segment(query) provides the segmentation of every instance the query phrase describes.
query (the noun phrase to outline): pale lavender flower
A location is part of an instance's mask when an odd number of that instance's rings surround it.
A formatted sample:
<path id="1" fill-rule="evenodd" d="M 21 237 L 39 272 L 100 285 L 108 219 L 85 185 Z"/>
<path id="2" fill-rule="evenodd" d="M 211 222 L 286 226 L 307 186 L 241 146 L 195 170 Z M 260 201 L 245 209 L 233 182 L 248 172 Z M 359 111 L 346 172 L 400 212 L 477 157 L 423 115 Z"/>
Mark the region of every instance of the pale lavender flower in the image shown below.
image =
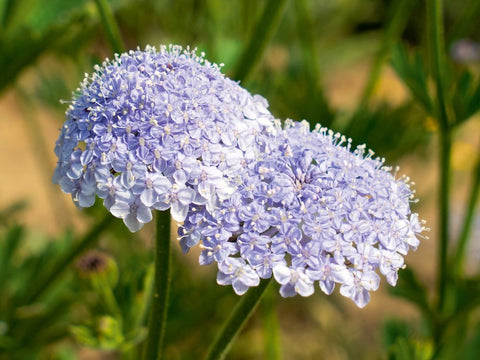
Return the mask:
<path id="1" fill-rule="evenodd" d="M 331 294 L 337 284 L 341 294 L 351 299 L 361 308 L 368 303 L 371 291 L 378 290 L 380 279 L 380 272 L 391 286 L 396 284 L 399 269 L 404 266 L 404 257 L 410 249 L 416 249 L 424 227 L 417 214 L 411 213 L 410 206 L 414 194 L 406 177 L 396 178 L 384 164 L 384 160 L 375 158 L 361 146 L 352 150 L 350 140 L 325 128 L 318 127 L 310 132 L 307 122 L 297 123 L 287 121 L 283 130 L 258 135 L 256 142 L 263 151 L 257 152 L 256 159 L 240 169 L 237 175 L 237 187 L 234 195 L 210 209 L 203 205 L 191 206 L 183 225 L 179 230 L 181 244 L 184 251 L 199 243 L 203 249 L 199 262 L 205 264 L 218 262 L 220 284 L 234 284 L 235 293 L 242 294 L 250 284 L 256 282 L 254 274 L 260 278 L 274 277 L 280 285 L 280 294 L 285 297 L 296 295 L 307 296 L 312 295 L 316 282 L 324 293 Z"/>
<path id="2" fill-rule="evenodd" d="M 250 287 L 259 285 L 260 280 L 255 270 L 242 259 L 229 257 L 224 261 L 218 263 L 219 271 L 217 277 L 218 284 L 223 285 L 232 285 L 233 288 L 238 295 L 243 295 L 248 289 Z"/>
<path id="3" fill-rule="evenodd" d="M 116 217 L 122 218 L 131 231 L 137 231 L 152 218 L 152 209 L 171 210 L 172 217 L 178 221 L 183 221 L 191 204 L 204 205 L 212 212 L 217 203 L 231 196 L 235 188 L 231 181 L 237 181 L 237 172 L 256 157 L 256 135 L 272 127 L 272 119 L 266 100 L 257 95 L 253 96 L 237 84 L 224 76 L 217 65 L 210 63 L 194 52 L 175 45 L 157 50 L 151 47 L 122 54 L 96 67 L 93 75 L 87 75 L 70 104 L 55 150 L 58 161 L 52 181 L 60 184 L 63 191 L 72 195 L 73 202 L 80 208 L 92 206 L 97 196 L 103 199 L 105 207 Z"/>
<path id="4" fill-rule="evenodd" d="M 480 44 L 470 39 L 460 39 L 453 42 L 450 48 L 450 55 L 452 59 L 458 63 L 465 64 L 475 63 L 480 61 Z"/>

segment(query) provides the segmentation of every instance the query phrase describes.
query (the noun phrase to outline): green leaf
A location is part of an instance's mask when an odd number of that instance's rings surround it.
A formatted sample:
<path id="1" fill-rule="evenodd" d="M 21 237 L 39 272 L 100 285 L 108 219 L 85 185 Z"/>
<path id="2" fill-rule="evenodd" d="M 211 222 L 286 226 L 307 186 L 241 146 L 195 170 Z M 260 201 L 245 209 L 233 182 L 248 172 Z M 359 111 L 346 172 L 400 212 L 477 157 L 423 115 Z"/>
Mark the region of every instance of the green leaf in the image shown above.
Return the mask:
<path id="1" fill-rule="evenodd" d="M 388 354 L 387 359 L 392 360 L 424 360 L 431 359 L 433 352 L 433 347 L 430 341 L 426 340 L 415 333 L 411 327 L 406 321 L 398 319 L 389 319 L 384 323 L 382 334 L 383 342 Z"/>
<path id="2" fill-rule="evenodd" d="M 117 350 L 121 349 L 124 343 L 124 339 L 120 322 L 116 319 L 110 316 L 99 316 L 94 321 L 87 325 L 78 325 L 70 327 L 70 331 L 79 343 L 86 346 L 103 350 Z"/>
<path id="3" fill-rule="evenodd" d="M 63 338 L 69 334 L 66 332 L 67 324 L 70 320 L 72 305 L 78 300 L 76 297 L 66 296 L 67 292 L 65 286 L 57 291 L 58 295 L 53 300 L 48 303 L 39 303 L 21 308 L 17 308 L 16 313 L 23 312 L 20 325 L 15 332 L 15 338 L 19 340 L 20 347 L 25 348 L 31 348 L 35 346 L 42 347 Z"/>
<path id="4" fill-rule="evenodd" d="M 474 360 L 478 358 L 478 352 L 480 348 L 480 324 L 477 324 L 476 328 L 473 334 L 467 341 L 465 345 L 458 351 L 456 355 L 458 359 L 469 360 Z"/>
<path id="5" fill-rule="evenodd" d="M 88 6 L 92 6 L 89 0 L 68 1 L 60 0 L 43 1 L 39 0 L 18 0 L 12 8 L 10 19 L 4 31 L 0 32 L 0 66 L 2 70 L 0 74 L 0 92 L 13 82 L 23 69 L 33 64 L 43 54 L 62 46 L 62 43 L 74 44 L 78 49 L 78 41 L 76 37 L 81 38 L 88 34 L 94 21 L 99 21 L 95 12 Z M 120 0 L 112 1 L 113 5 L 118 5 Z"/>
<path id="6" fill-rule="evenodd" d="M 389 348 L 388 355 L 388 360 L 431 360 L 434 352 L 433 346 L 431 342 L 418 340 L 407 338 L 399 338 L 396 343 Z"/>
<path id="7" fill-rule="evenodd" d="M 0 243 L 0 264 L 2 264 L 0 267 L 0 289 L 2 289 L 4 284 L 10 271 L 10 265 L 13 255 L 22 243 L 24 234 L 24 228 L 17 225 L 15 225 L 8 229 L 4 239 Z"/>
<path id="8" fill-rule="evenodd" d="M 454 284 L 454 291 L 450 292 L 453 297 L 454 304 L 454 308 L 452 310 L 452 317 L 460 317 L 461 315 L 465 315 L 480 305 L 480 280 L 477 276 L 476 278 L 457 279 Z"/>
<path id="9" fill-rule="evenodd" d="M 341 130 L 345 135 L 361 143 L 366 143 L 378 156 L 387 158 L 391 161 L 416 151 L 425 149 L 431 138 L 431 133 L 425 121 L 425 112 L 411 100 L 403 104 L 394 106 L 386 103 L 380 103 L 369 108 L 365 107 L 355 113 L 347 128 Z"/>
<path id="10" fill-rule="evenodd" d="M 407 338 L 411 335 L 411 331 L 410 326 L 406 321 L 398 319 L 387 319 L 383 326 L 382 333 L 382 339 L 384 344 L 386 348 L 389 348 L 395 344 L 398 338 Z"/>
<path id="11" fill-rule="evenodd" d="M 477 81 L 476 88 L 470 96 L 467 103 L 466 108 L 466 113 L 464 117 L 464 121 L 465 120 L 469 118 L 475 114 L 476 112 L 480 110 L 480 81 Z"/>
<path id="12" fill-rule="evenodd" d="M 427 80 L 427 71 L 418 51 L 411 55 L 408 54 L 405 46 L 398 44 L 393 47 L 391 53 L 391 62 L 392 66 L 406 86 L 410 91 L 415 99 L 420 103 L 428 114 L 435 115 L 435 106 L 428 89 Z"/>
<path id="13" fill-rule="evenodd" d="M 470 71 L 464 70 L 459 76 L 456 82 L 456 86 L 452 87 L 452 92 L 453 106 L 455 114 L 455 125 L 459 125 L 468 119 L 480 110 L 480 80 L 474 78 Z"/>
<path id="14" fill-rule="evenodd" d="M 54 0 L 45 1 L 39 0 L 16 0 L 12 10 L 10 20 L 7 25 L 7 32 L 11 33 L 23 28 L 27 28 L 39 34 L 47 32 L 49 28 L 68 22 L 72 15 L 76 12 L 80 11 L 90 0 L 78 0 L 74 1 Z"/>

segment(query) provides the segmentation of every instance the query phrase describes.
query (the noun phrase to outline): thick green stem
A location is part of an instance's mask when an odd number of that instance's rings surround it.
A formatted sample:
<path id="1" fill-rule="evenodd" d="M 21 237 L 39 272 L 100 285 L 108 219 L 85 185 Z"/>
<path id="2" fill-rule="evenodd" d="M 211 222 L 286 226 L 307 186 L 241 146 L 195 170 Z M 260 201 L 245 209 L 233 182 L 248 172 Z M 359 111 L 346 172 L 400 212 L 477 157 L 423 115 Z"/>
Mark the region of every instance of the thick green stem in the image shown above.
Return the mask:
<path id="1" fill-rule="evenodd" d="M 245 82 L 259 61 L 268 43 L 272 37 L 279 23 L 287 0 L 269 0 L 266 4 L 262 15 L 257 23 L 251 36 L 250 37 L 250 41 L 237 64 L 235 69 L 233 78 Z"/>
<path id="2" fill-rule="evenodd" d="M 480 154 L 477 159 L 477 162 L 473 172 L 471 188 L 469 196 L 469 200 L 465 214 L 464 222 L 459 236 L 458 244 L 453 264 L 454 274 L 458 276 L 462 273 L 464 264 L 465 252 L 467 245 L 472 226 L 477 204 L 477 200 L 479 195 L 480 189 Z"/>
<path id="3" fill-rule="evenodd" d="M 211 345 L 205 360 L 219 360 L 224 359 L 233 341 L 255 309 L 272 279 L 271 278 L 266 280 L 262 280 L 259 286 L 250 288 L 237 304 L 227 321 Z"/>
<path id="4" fill-rule="evenodd" d="M 170 281 L 170 259 L 171 255 L 170 242 L 170 216 L 168 211 L 156 211 L 156 230 L 155 253 L 155 263 L 154 286 L 153 296 L 151 300 L 151 310 L 148 329 L 148 335 L 144 355 L 144 360 L 155 360 L 163 358 L 164 344 L 169 295 Z"/>
<path id="5" fill-rule="evenodd" d="M 281 360 L 281 348 L 280 335 L 277 312 L 276 309 L 276 301 L 275 301 L 277 294 L 274 287 L 270 286 L 266 292 L 261 303 L 261 310 L 263 327 L 264 343 L 264 349 L 265 347 L 264 356 L 265 360 Z"/>
<path id="6" fill-rule="evenodd" d="M 441 313 L 444 309 L 446 293 L 446 286 L 449 277 L 447 259 L 449 231 L 449 207 L 450 179 L 451 171 L 450 167 L 451 145 L 451 128 L 448 114 L 446 96 L 446 73 L 447 68 L 444 39 L 443 20 L 443 2 L 440 0 L 427 0 L 427 24 L 430 66 L 434 81 L 437 100 L 436 113 L 439 124 L 440 132 L 439 144 L 440 148 L 439 161 L 440 173 L 439 196 L 439 235 L 440 241 L 438 249 L 438 273 L 437 280 L 438 302 L 438 309 Z"/>
<path id="7" fill-rule="evenodd" d="M 107 0 L 95 0 L 102 22 L 104 28 L 112 49 L 113 53 L 121 53 L 125 51 L 125 46 L 121 36 L 119 28 L 112 11 L 110 6 Z"/>

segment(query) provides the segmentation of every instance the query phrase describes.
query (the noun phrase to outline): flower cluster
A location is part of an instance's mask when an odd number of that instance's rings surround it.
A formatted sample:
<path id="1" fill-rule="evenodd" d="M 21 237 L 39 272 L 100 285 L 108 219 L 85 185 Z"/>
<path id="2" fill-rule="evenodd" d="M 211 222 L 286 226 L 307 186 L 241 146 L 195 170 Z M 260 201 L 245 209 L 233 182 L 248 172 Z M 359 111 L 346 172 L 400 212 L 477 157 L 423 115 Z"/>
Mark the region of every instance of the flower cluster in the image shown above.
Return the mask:
<path id="1" fill-rule="evenodd" d="M 151 47 L 122 54 L 96 68 L 94 74 L 86 77 L 67 110 L 66 119 L 55 148 L 58 161 L 53 178 L 80 208 L 92 206 L 98 196 L 113 215 L 123 219 L 130 231 L 136 231 L 152 219 L 152 210 L 170 210 L 173 219 L 183 223 L 179 228 L 180 243 L 184 252 L 200 243 L 200 264 L 218 263 L 218 284 L 231 285 L 237 294 L 242 294 L 265 278 L 274 277 L 280 285 L 281 296 L 311 296 L 316 282 L 327 295 L 338 285 L 341 293 L 363 308 L 370 300 L 370 292 L 378 289 L 381 273 L 392 286 L 396 284 L 398 270 L 404 266 L 403 256 L 417 247 L 424 227 L 417 214 L 411 213 L 410 206 L 413 196 L 407 178 L 400 178 L 362 146 L 352 149 L 350 140 L 325 128 L 318 127 L 311 132 L 306 122 L 286 121 L 283 129 L 270 113 L 266 100 L 257 95 L 253 96 L 221 73 L 220 68 L 189 50 L 175 45 L 157 50 Z"/>
<path id="2" fill-rule="evenodd" d="M 97 196 L 103 199 L 104 206 L 116 217 L 122 218 L 130 231 L 136 231 L 152 219 L 152 209 L 169 210 L 176 221 L 184 221 L 190 204 L 200 205 L 212 212 L 217 203 L 230 197 L 234 189 L 229 179 L 256 157 L 256 135 L 272 129 L 272 119 L 266 100 L 257 95 L 253 96 L 237 84 L 224 76 L 217 65 L 210 63 L 193 52 L 175 45 L 157 50 L 151 47 L 122 54 L 96 67 L 93 75 L 86 77 L 68 109 L 65 122 L 55 148 L 58 161 L 53 181 L 60 184 L 63 191 L 72 195 L 73 202 L 80 208 L 92 206 Z"/>
<path id="3" fill-rule="evenodd" d="M 404 266 L 404 255 L 419 244 L 418 236 L 425 229 L 415 213 L 411 213 L 409 204 L 414 196 L 406 178 L 396 179 L 382 159 L 372 158 L 373 152 L 365 152 L 365 147 L 358 147 L 352 151 L 350 141 L 324 127 L 310 131 L 306 122 L 299 123 L 287 122 L 285 128 L 274 135 L 266 135 L 265 141 L 257 141 L 264 146 L 256 161 L 243 168 L 237 176 L 237 188 L 234 194 L 212 210 L 202 206 L 192 205 L 184 224 L 179 230 L 180 240 L 184 252 L 199 242 L 202 250 L 199 261 L 203 264 L 218 263 L 217 283 L 224 285 L 231 284 L 237 294 L 243 294 L 249 287 L 258 285 L 261 278 L 273 277 L 281 285 L 280 294 L 285 297 L 296 295 L 309 296 L 314 292 L 314 283 L 318 283 L 323 293 L 330 294 L 338 283 L 342 295 L 352 299 L 359 307 L 365 306 L 370 300 L 369 292 L 378 289 L 380 279 L 378 272 L 385 276 L 389 284 L 396 285 L 398 270 Z"/>

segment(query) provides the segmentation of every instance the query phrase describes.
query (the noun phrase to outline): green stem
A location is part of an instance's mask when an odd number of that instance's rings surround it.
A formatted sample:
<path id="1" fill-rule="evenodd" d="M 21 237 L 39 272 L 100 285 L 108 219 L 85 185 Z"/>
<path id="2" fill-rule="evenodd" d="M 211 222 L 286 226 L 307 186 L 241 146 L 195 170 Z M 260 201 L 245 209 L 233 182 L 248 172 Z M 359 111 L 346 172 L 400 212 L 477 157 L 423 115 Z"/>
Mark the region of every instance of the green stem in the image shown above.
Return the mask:
<path id="1" fill-rule="evenodd" d="M 469 238 L 476 209 L 478 196 L 480 191 L 480 154 L 477 159 L 477 162 L 472 174 L 472 181 L 469 199 L 469 202 L 466 209 L 464 221 L 460 234 L 457 248 L 453 265 L 454 273 L 456 276 L 460 275 L 463 270 L 466 246 Z"/>
<path id="2" fill-rule="evenodd" d="M 166 325 L 170 283 L 170 259 L 171 255 L 170 242 L 170 216 L 168 211 L 156 211 L 156 234 L 155 257 L 154 291 L 153 293 L 151 310 L 148 329 L 148 335 L 144 355 L 144 360 L 154 360 L 163 358 L 165 329 Z"/>
<path id="3" fill-rule="evenodd" d="M 466 37 L 468 37 L 468 33 L 471 29 L 473 24 L 474 25 L 477 23 L 480 10 L 480 1 L 476 0 L 471 0 L 463 7 L 463 11 L 454 24 L 451 30 L 449 38 L 449 43 L 456 40 Z"/>
<path id="4" fill-rule="evenodd" d="M 265 351 L 264 355 L 266 360 L 281 360 L 281 348 L 279 328 L 278 319 L 276 309 L 276 301 L 275 301 L 277 294 L 274 287 L 270 286 L 266 292 L 261 303 L 261 309 L 263 328 Z"/>
<path id="5" fill-rule="evenodd" d="M 125 51 L 125 45 L 122 39 L 118 25 L 114 17 L 113 13 L 109 4 L 107 0 L 95 0 L 97 7 L 99 13 L 107 36 L 111 46 L 114 53 L 121 53 Z"/>
<path id="6" fill-rule="evenodd" d="M 444 39 L 443 22 L 443 4 L 442 0 L 427 0 L 427 24 L 429 52 L 429 57 L 432 73 L 434 80 L 437 99 L 437 118 L 439 122 L 440 132 L 439 144 L 440 148 L 439 160 L 440 172 L 439 197 L 439 233 L 440 241 L 438 253 L 438 275 L 437 280 L 438 302 L 438 309 L 441 313 L 444 309 L 448 276 L 449 278 L 447 260 L 449 229 L 449 205 L 450 183 L 451 130 L 447 108 L 445 84 L 445 72 L 447 68 Z"/>
<path id="7" fill-rule="evenodd" d="M 440 240 L 438 258 L 438 307 L 439 311 L 442 311 L 444 307 L 446 294 L 446 287 L 449 275 L 448 270 L 447 258 L 448 252 L 449 224 L 449 205 L 450 183 L 451 163 L 450 165 L 451 149 L 451 133 L 448 131 L 440 131 L 440 169 L 439 200 L 440 204 L 439 209 L 439 232 Z"/>
<path id="8" fill-rule="evenodd" d="M 248 45 L 237 64 L 235 69 L 233 78 L 240 81 L 246 82 L 247 78 L 252 72 L 259 61 L 268 43 L 272 37 L 279 23 L 287 1 L 285 0 L 268 0 L 262 15 L 256 25 Z"/>
<path id="9" fill-rule="evenodd" d="M 145 322 L 147 318 L 153 296 L 154 286 L 154 264 L 151 264 L 147 270 L 147 274 L 145 276 L 143 288 L 145 292 L 142 294 L 142 298 L 141 307 L 138 312 L 135 318 L 133 326 L 134 329 L 140 328 Z"/>
<path id="10" fill-rule="evenodd" d="M 409 0 L 396 0 L 390 5 L 387 25 L 379 48 L 375 56 L 368 80 L 363 90 L 360 101 L 360 108 L 363 104 L 367 104 L 369 103 L 374 90 L 380 76 L 382 66 L 387 56 L 390 47 L 401 35 L 408 21 L 408 14 L 411 13 L 413 5 L 415 5 L 417 1 Z"/>
<path id="11" fill-rule="evenodd" d="M 450 126 L 448 116 L 446 99 L 445 97 L 446 91 L 445 87 L 447 66 L 445 49 L 445 45 L 443 23 L 443 0 L 427 0 L 427 12 L 429 56 L 430 64 L 432 73 L 435 83 L 436 94 L 438 102 L 437 115 L 441 128 L 445 131 L 449 131 Z"/>
<path id="12" fill-rule="evenodd" d="M 114 218 L 108 213 L 102 220 L 93 227 L 91 229 L 78 243 L 71 247 L 67 253 L 60 259 L 46 275 L 36 280 L 29 294 L 25 297 L 24 301 L 18 302 L 21 304 L 30 304 L 36 301 L 50 286 L 58 277 L 64 274 L 64 271 L 67 267 L 77 256 L 88 248 L 94 245 L 98 239 L 100 234 L 112 223 Z"/>
<path id="13" fill-rule="evenodd" d="M 255 309 L 272 279 L 262 280 L 259 286 L 250 288 L 237 304 L 227 321 L 211 345 L 205 360 L 219 360 L 224 359 L 233 341 Z"/>
<path id="14" fill-rule="evenodd" d="M 310 114 L 312 117 L 309 121 L 315 121 L 312 119 L 322 119 L 322 125 L 329 126 L 332 121 L 334 116 L 330 108 L 321 83 L 321 72 L 319 66 L 319 61 L 317 53 L 316 38 L 316 32 L 318 32 L 314 25 L 307 0 L 297 0 L 295 2 L 297 17 L 297 26 L 302 50 L 303 62 L 305 66 L 305 74 L 307 77 L 306 81 L 308 86 L 308 92 L 310 95 L 309 107 L 315 111 Z"/>
<path id="15" fill-rule="evenodd" d="M 4 31 L 7 26 L 9 14 L 12 9 L 13 5 L 13 0 L 4 0 L 0 2 L 0 34 Z"/>
<path id="16" fill-rule="evenodd" d="M 102 303 L 104 307 L 104 312 L 114 315 L 117 319 L 121 319 L 123 322 L 122 316 L 122 312 L 115 296 L 113 292 L 112 286 L 108 283 L 106 279 L 102 277 L 97 277 L 93 279 L 93 287 L 96 292 L 100 294 Z"/>

